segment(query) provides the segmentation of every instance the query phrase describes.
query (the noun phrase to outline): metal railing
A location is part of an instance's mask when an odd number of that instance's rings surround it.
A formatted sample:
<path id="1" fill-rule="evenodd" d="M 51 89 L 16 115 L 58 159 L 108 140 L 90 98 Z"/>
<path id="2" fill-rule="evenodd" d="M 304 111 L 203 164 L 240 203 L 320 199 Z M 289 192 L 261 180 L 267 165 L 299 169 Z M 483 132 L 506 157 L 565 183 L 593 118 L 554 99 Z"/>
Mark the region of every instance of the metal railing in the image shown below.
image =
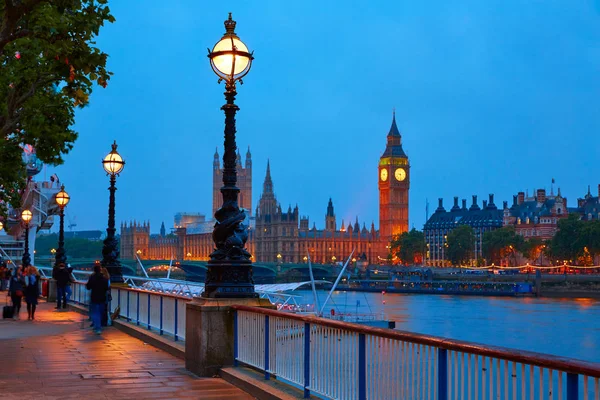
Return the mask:
<path id="1" fill-rule="evenodd" d="M 119 307 L 119 318 L 123 319 L 138 326 L 143 326 L 149 330 L 153 330 L 162 335 L 172 336 L 175 341 L 185 340 L 186 317 L 186 303 L 192 298 L 171 294 L 159 293 L 138 289 L 119 287 L 111 287 L 112 300 L 109 304 L 110 313 L 114 313 Z M 72 301 L 79 305 L 90 306 L 90 292 L 86 289 L 85 282 L 79 281 L 72 284 Z"/>
<path id="2" fill-rule="evenodd" d="M 331 399 L 433 399 L 437 400 L 490 399 L 503 399 L 520 400 L 531 399 L 600 400 L 600 364 L 535 353 L 482 345 L 393 330 L 371 328 L 360 325 L 245 306 L 235 306 L 234 332 L 234 356 L 236 364 L 240 362 L 265 372 L 266 380 L 273 376 L 303 390 L 306 398 L 312 393 Z"/>

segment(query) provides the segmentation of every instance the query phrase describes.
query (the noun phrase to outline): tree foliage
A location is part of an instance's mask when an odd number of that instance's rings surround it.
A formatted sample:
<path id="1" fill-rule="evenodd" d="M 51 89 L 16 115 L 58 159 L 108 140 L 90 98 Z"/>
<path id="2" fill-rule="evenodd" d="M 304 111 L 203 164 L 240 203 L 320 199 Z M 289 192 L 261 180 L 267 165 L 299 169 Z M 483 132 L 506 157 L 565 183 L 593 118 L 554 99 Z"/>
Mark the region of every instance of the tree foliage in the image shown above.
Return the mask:
<path id="1" fill-rule="evenodd" d="M 600 254 L 600 221 L 596 220 L 592 221 L 581 221 L 578 214 L 570 214 L 568 218 L 562 219 L 558 222 L 558 231 L 549 243 L 549 255 L 552 259 L 562 261 L 567 259 L 570 263 L 579 264 L 588 264 L 589 260 Z"/>
<path id="2" fill-rule="evenodd" d="M 485 258 L 490 262 L 500 264 L 505 260 L 508 262 L 516 262 L 516 255 L 518 252 L 523 253 L 525 246 L 525 242 L 522 236 L 516 234 L 514 227 L 510 226 L 506 226 L 492 231 L 485 232 L 482 239 L 483 253 Z"/>
<path id="3" fill-rule="evenodd" d="M 94 40 L 105 23 L 115 21 L 105 0 L 0 0 L 0 137 L 4 139 L 0 151 L 0 204 L 4 209 L 7 203 L 19 206 L 19 192 L 26 182 L 21 146 L 27 144 L 33 146 L 40 161 L 53 165 L 61 164 L 66 153 L 71 149 L 78 135 L 73 129 L 75 110 L 88 104 L 89 97 L 95 84 L 105 87 L 112 74 L 106 68 L 107 55 L 97 48 Z"/>
<path id="4" fill-rule="evenodd" d="M 65 241 L 65 248 L 68 258 L 95 258 L 100 259 L 102 256 L 102 251 L 103 241 L 93 241 L 81 238 L 67 238 Z M 46 257 L 51 255 L 51 249 L 56 249 L 58 245 L 58 234 L 49 234 L 36 237 L 36 255 Z"/>
<path id="5" fill-rule="evenodd" d="M 451 231 L 447 236 L 447 241 L 446 258 L 454 265 L 466 265 L 471 260 L 474 248 L 475 238 L 475 234 L 473 228 L 467 225 L 461 225 Z"/>
<path id="6" fill-rule="evenodd" d="M 392 253 L 396 255 L 404 264 L 411 265 L 415 264 L 418 260 L 422 260 L 425 250 L 425 240 L 423 232 L 413 228 L 411 231 L 403 233 L 394 238 L 391 244 Z"/>
<path id="7" fill-rule="evenodd" d="M 524 257 L 529 260 L 534 261 L 540 257 L 545 246 L 544 241 L 537 237 L 532 237 L 524 241 L 521 251 Z"/>

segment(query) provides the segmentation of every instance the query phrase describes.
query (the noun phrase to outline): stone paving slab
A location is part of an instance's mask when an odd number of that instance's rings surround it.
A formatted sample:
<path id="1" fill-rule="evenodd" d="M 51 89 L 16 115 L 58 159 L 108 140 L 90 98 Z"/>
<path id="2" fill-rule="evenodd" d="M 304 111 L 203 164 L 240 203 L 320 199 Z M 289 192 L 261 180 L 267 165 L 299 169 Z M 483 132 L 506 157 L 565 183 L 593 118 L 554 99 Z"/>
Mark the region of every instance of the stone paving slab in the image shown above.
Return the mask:
<path id="1" fill-rule="evenodd" d="M 95 335 L 88 325 L 87 317 L 68 311 L 55 311 L 52 304 L 40 303 L 36 317 L 37 321 L 28 321 L 26 312 L 20 314 L 26 318 L 17 321 L 9 320 L 0 320 L 0 396 L 1 400 L 58 399 L 200 399 L 239 400 L 254 399 L 250 395 L 220 378 L 198 378 L 184 369 L 184 361 L 113 328 L 108 328 L 100 335 Z"/>

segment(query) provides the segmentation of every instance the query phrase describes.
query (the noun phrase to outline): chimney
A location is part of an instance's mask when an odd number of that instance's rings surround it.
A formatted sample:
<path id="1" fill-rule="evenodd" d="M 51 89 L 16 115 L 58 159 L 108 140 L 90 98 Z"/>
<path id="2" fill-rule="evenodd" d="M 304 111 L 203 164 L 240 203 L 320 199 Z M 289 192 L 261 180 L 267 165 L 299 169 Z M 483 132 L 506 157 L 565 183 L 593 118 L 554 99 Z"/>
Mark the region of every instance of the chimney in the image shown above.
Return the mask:
<path id="1" fill-rule="evenodd" d="M 511 208 L 513 208 L 517 206 L 517 195 L 513 195 L 513 203 Z"/>
<path id="2" fill-rule="evenodd" d="M 494 194 L 489 194 L 489 204 L 490 206 L 494 205 Z"/>
<path id="3" fill-rule="evenodd" d="M 443 198 L 439 198 L 438 201 L 438 209 L 437 207 L 436 212 L 445 212 L 445 210 L 443 206 Z"/>
<path id="4" fill-rule="evenodd" d="M 600 200 L 600 184 L 598 184 L 598 196 Z"/>
<path id="5" fill-rule="evenodd" d="M 472 198 L 473 202 L 469 210 L 480 210 L 479 206 L 477 204 L 477 197 L 476 195 L 472 195 Z"/>
<path id="6" fill-rule="evenodd" d="M 485 209 L 487 208 L 488 202 L 485 200 L 483 200 L 483 207 L 481 208 Z"/>
<path id="7" fill-rule="evenodd" d="M 452 208 L 451 211 L 459 211 L 460 209 L 460 207 L 458 205 L 458 197 L 455 196 L 454 199 L 454 203 Z"/>
<path id="8" fill-rule="evenodd" d="M 503 209 L 507 209 L 508 207 L 508 203 L 507 201 L 503 201 Z"/>
<path id="9" fill-rule="evenodd" d="M 546 194 L 545 189 L 538 189 L 537 192 L 537 202 L 540 203 L 545 203 L 546 199 Z"/>
<path id="10" fill-rule="evenodd" d="M 466 199 L 462 199 L 462 208 L 463 210 L 467 210 L 467 205 L 466 207 L 467 201 Z M 599 186 L 599 191 L 600 189 L 600 184 Z"/>
<path id="11" fill-rule="evenodd" d="M 523 192 L 519 192 L 517 196 L 518 201 L 518 205 L 520 205 L 524 203 L 525 195 L 525 193 Z"/>

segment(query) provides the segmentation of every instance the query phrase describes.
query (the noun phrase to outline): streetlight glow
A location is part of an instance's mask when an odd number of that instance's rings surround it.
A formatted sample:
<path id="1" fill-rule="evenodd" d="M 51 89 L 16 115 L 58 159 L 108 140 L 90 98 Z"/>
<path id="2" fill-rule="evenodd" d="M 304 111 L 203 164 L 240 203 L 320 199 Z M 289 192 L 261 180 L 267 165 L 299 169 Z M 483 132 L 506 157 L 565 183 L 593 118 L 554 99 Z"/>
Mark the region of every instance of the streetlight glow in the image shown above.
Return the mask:
<path id="1" fill-rule="evenodd" d="M 59 207 L 63 208 L 68 204 L 70 200 L 70 196 L 68 194 L 64 189 L 64 185 L 61 186 L 61 191 L 56 194 L 55 199 L 56 203 L 60 206 Z"/>
<path id="2" fill-rule="evenodd" d="M 27 209 L 22 211 L 21 217 L 24 222 L 28 224 L 31 220 L 33 215 L 32 216 L 32 212 L 29 210 Z"/>
<path id="3" fill-rule="evenodd" d="M 102 160 L 104 170 L 109 174 L 114 176 L 119 174 L 124 168 L 125 162 L 117 151 L 116 139 L 112 145 L 112 151 Z"/>
<path id="4" fill-rule="evenodd" d="M 247 47 L 235 33 L 236 22 L 232 18 L 231 12 L 225 24 L 226 30 L 225 34 L 209 53 L 208 57 L 210 58 L 211 66 L 213 70 L 219 77 L 228 83 L 232 83 L 239 80 L 249 72 L 253 58 Z"/>

